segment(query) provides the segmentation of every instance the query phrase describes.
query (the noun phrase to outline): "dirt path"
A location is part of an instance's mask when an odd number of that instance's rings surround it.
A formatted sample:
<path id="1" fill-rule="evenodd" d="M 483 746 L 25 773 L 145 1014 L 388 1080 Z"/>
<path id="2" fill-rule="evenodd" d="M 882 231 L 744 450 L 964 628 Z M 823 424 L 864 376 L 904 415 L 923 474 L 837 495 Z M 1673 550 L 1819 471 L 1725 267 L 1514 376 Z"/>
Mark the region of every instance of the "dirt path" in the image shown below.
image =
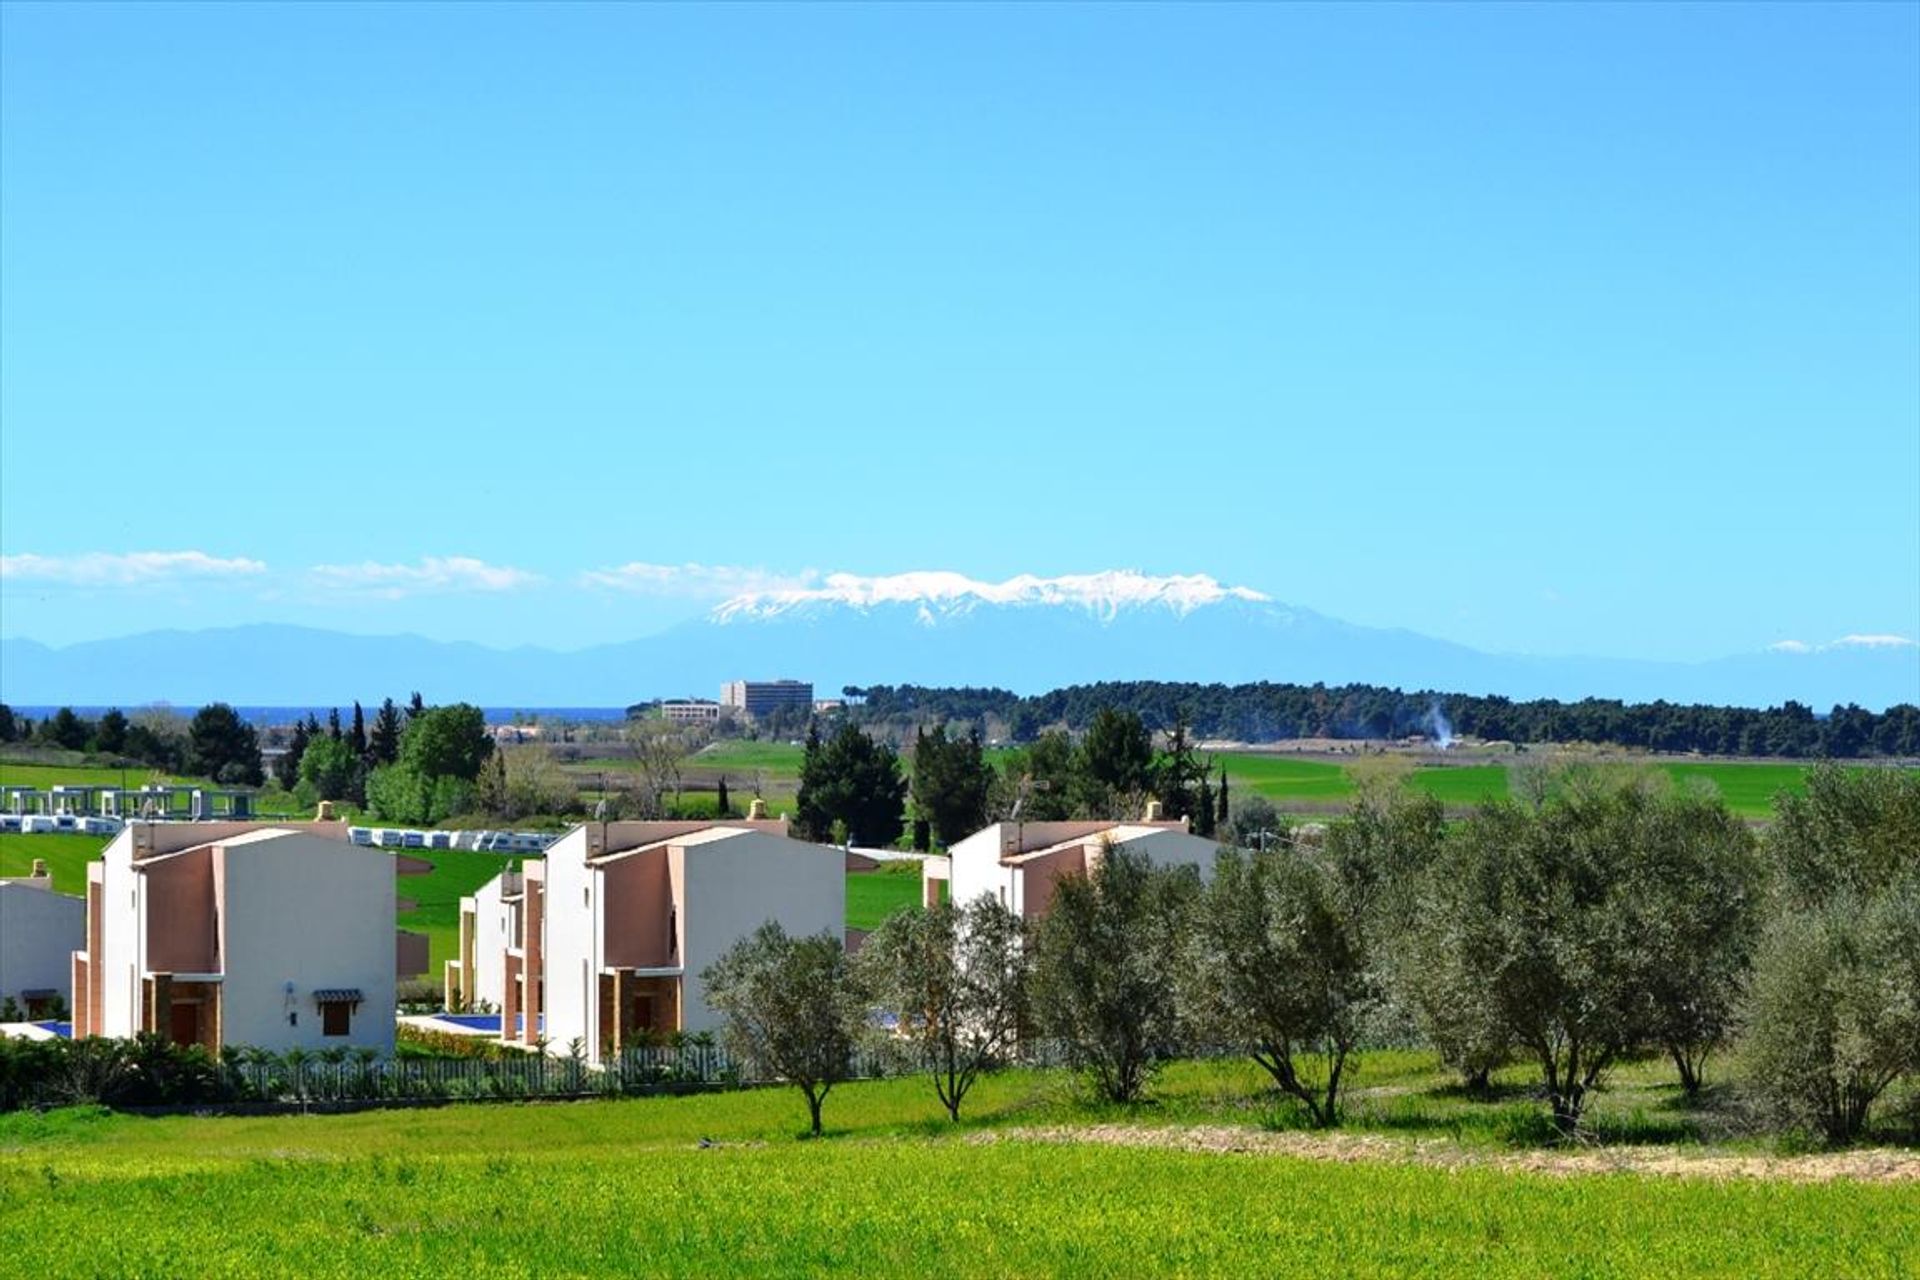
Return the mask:
<path id="1" fill-rule="evenodd" d="M 1669 1146 L 1643 1146 L 1508 1153 L 1475 1149 L 1444 1140 L 1421 1141 L 1378 1135 L 1350 1133 L 1271 1132 L 1223 1126 L 1157 1127 L 1104 1125 L 1009 1128 L 975 1133 L 966 1140 L 980 1144 L 1007 1141 L 1107 1144 L 1221 1154 L 1277 1155 L 1334 1162 L 1389 1161 L 1449 1168 L 1478 1167 L 1561 1176 L 1616 1172 L 1716 1179 L 1772 1179 L 1805 1182 L 1843 1180 L 1898 1183 L 1920 1182 L 1920 1152 L 1881 1148 L 1801 1156 L 1692 1152 Z"/>

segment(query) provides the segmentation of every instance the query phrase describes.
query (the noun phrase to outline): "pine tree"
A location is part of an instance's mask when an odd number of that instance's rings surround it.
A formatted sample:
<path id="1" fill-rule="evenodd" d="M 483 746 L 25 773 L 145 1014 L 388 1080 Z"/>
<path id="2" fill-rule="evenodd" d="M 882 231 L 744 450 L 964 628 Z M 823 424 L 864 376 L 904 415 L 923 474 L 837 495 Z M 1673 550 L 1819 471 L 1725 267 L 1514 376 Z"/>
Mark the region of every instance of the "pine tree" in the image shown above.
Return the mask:
<path id="1" fill-rule="evenodd" d="M 368 742 L 364 714 L 361 704 L 356 700 L 353 704 L 353 712 L 348 742 L 349 747 L 357 757 L 365 758 L 368 753 Z"/>
<path id="2" fill-rule="evenodd" d="M 406 714 L 409 724 L 426 710 L 421 692 L 413 691 Z"/>
<path id="3" fill-rule="evenodd" d="M 299 765 L 310 740 L 308 724 L 304 722 L 296 722 L 290 737 L 288 748 L 275 764 L 274 771 L 275 779 L 284 790 L 291 791 L 299 782 Z"/>
<path id="4" fill-rule="evenodd" d="M 400 711 L 391 697 L 387 697 L 375 717 L 368 741 L 369 754 L 375 764 L 392 764 L 399 756 L 402 727 Z"/>
<path id="5" fill-rule="evenodd" d="M 328 735 L 334 742 L 340 742 L 343 738 L 340 716 L 337 708 L 332 708 L 329 713 L 328 726 Z"/>

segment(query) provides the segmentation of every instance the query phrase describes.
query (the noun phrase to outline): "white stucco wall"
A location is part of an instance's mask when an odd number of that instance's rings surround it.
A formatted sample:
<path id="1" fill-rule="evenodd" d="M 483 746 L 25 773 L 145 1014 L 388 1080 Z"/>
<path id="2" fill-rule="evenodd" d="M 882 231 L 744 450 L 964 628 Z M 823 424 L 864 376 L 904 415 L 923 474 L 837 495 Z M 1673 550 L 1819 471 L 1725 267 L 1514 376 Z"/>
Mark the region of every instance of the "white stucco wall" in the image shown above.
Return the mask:
<path id="1" fill-rule="evenodd" d="M 304 834 L 277 834 L 230 844 L 225 848 L 225 908 L 220 920 L 223 971 L 223 1041 L 228 1044 L 248 1044 L 276 1050 L 368 1045 L 389 1053 L 393 1043 L 395 1004 L 395 869 L 391 853 Z M 357 988 L 364 1001 L 353 1011 L 349 1036 L 326 1037 L 312 992 L 327 988 Z"/>
<path id="2" fill-rule="evenodd" d="M 1130 835 L 1117 841 L 1118 845 L 1132 852 L 1144 854 L 1155 866 L 1166 867 L 1188 865 L 1198 868 L 1203 879 L 1211 879 L 1219 844 L 1212 840 L 1175 830 L 1152 830 L 1136 835 Z"/>
<path id="3" fill-rule="evenodd" d="M 591 1053 L 597 1042 L 593 1024 L 597 1022 L 597 959 L 594 955 L 592 880 L 585 861 L 588 845 L 588 830 L 582 826 L 570 832 L 546 851 L 545 972 L 546 1018 L 545 1033 L 553 1052 L 564 1054 L 573 1040 L 579 1038 Z"/>
<path id="4" fill-rule="evenodd" d="M 95 1013 L 95 1033 L 110 1037 L 129 1037 L 137 1031 L 140 988 L 139 973 L 143 911 L 138 900 L 139 884 L 131 864 L 134 828 L 129 827 L 110 843 L 102 858 L 102 887 L 101 956 L 94 958 L 100 967 L 101 1008 Z"/>
<path id="5" fill-rule="evenodd" d="M 827 932 L 842 940 L 845 927 L 845 855 L 841 850 L 759 832 L 744 832 L 727 838 L 687 846 L 685 854 L 685 900 L 682 918 L 683 953 L 682 1024 L 687 1032 L 716 1029 L 720 1020 L 705 1003 L 701 973 L 737 941 L 770 919 L 779 921 L 790 935 L 801 936 Z"/>
<path id="6" fill-rule="evenodd" d="M 471 1000 L 485 1000 L 496 1011 L 504 1005 L 504 952 L 508 936 L 508 907 L 503 901 L 504 876 L 497 876 L 480 887 L 473 896 L 475 906 L 474 927 L 474 970 Z"/>
<path id="7" fill-rule="evenodd" d="M 1014 898 L 1018 883 L 1017 873 L 999 864 L 1002 847 L 1002 832 L 1000 824 L 993 824 L 949 847 L 948 853 L 951 865 L 950 897 L 957 906 L 963 906 L 980 896 L 1000 898 L 1005 889 L 1004 901 L 1017 911 L 1018 905 Z"/>
<path id="8" fill-rule="evenodd" d="M 23 991 L 56 989 L 71 1007 L 72 995 L 72 952 L 85 948 L 85 900 L 55 893 L 43 885 L 0 882 L 0 1001 L 10 996 L 21 1001 Z"/>

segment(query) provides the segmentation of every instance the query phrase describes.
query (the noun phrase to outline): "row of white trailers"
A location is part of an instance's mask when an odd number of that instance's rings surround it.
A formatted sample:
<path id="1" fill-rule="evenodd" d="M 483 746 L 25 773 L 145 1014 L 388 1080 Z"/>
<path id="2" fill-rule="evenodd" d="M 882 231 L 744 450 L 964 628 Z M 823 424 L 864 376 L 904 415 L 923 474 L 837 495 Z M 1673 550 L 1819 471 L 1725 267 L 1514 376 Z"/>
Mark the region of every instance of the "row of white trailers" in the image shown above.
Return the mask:
<path id="1" fill-rule="evenodd" d="M 349 826 L 348 838 L 355 845 L 389 848 L 435 850 L 462 850 L 508 854 L 542 854 L 551 843 L 559 838 L 558 834 L 485 830 L 422 830 L 379 827 Z"/>
<path id="2" fill-rule="evenodd" d="M 0 834 L 70 834 L 115 835 L 123 828 L 123 822 L 115 818 L 69 814 L 28 814 L 0 813 Z"/>

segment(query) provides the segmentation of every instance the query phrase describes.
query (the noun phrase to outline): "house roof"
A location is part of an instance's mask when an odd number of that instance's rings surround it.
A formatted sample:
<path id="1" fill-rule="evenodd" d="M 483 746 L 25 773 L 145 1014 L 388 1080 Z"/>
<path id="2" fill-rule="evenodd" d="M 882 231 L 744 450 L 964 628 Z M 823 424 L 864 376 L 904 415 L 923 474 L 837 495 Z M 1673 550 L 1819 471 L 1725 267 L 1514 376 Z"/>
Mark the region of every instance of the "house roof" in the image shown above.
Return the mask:
<path id="1" fill-rule="evenodd" d="M 698 847 L 756 833 L 749 828 L 718 824 L 708 826 L 620 849 L 610 849 L 587 860 L 591 863 L 598 864 L 654 850 L 672 847 Z"/>
<path id="2" fill-rule="evenodd" d="M 1145 837 L 1180 828 L 1167 824 L 1117 823 L 1111 826 L 1072 837 L 1041 848 L 1003 855 L 999 860 L 1002 865 L 1019 865 L 1073 849 L 1082 849 L 1103 843 L 1125 845 Z"/>

